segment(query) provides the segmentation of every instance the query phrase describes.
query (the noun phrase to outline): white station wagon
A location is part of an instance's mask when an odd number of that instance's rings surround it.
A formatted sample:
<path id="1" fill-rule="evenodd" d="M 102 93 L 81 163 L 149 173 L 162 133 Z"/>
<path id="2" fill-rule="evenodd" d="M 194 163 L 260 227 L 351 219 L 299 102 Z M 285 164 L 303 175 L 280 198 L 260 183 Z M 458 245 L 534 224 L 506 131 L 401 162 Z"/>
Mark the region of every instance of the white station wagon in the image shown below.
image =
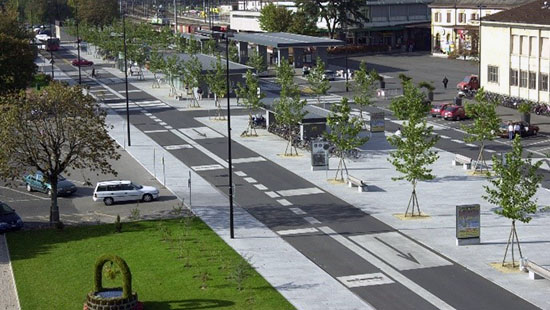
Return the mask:
<path id="1" fill-rule="evenodd" d="M 144 186 L 133 183 L 130 181 L 122 180 L 124 181 L 108 181 L 98 182 L 95 188 L 93 196 L 93 201 L 103 201 L 105 205 L 111 205 L 115 202 L 132 201 L 140 201 L 149 202 L 159 197 L 159 191 L 157 188 L 150 186 Z"/>

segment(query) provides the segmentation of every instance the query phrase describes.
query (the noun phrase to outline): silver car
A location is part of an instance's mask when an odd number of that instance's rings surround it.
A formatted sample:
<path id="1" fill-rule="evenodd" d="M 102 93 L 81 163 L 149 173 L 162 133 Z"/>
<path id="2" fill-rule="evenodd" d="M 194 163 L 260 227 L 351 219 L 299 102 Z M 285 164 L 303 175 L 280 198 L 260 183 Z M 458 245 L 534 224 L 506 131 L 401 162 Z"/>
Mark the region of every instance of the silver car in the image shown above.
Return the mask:
<path id="1" fill-rule="evenodd" d="M 159 197 L 159 191 L 156 187 L 139 185 L 127 180 L 122 181 L 116 180 L 118 181 L 108 181 L 98 182 L 95 188 L 93 196 L 93 201 L 103 201 L 105 205 L 111 205 L 116 202 L 131 201 L 140 201 L 149 202 Z"/>

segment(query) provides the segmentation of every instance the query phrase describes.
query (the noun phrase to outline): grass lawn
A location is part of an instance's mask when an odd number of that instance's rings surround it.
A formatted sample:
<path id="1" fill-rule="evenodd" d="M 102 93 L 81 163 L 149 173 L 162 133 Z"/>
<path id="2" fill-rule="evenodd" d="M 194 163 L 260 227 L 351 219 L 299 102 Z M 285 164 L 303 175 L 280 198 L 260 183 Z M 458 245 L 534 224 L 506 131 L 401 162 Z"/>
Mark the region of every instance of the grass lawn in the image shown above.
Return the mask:
<path id="1" fill-rule="evenodd" d="M 99 256 L 105 254 L 115 254 L 125 259 L 132 273 L 133 289 L 147 309 L 200 309 L 213 308 L 236 309 L 293 309 L 292 305 L 287 301 L 204 223 L 198 218 L 184 220 L 148 221 L 123 224 L 122 233 L 116 233 L 114 224 L 82 227 L 67 227 L 63 231 L 49 230 L 24 231 L 8 234 L 8 242 L 19 296 L 22 309 L 82 309 L 86 294 L 93 289 L 94 262 Z M 104 272 L 103 287 L 120 287 L 122 282 L 120 276 L 112 280 L 106 277 Z M 254 257 L 249 257 L 250 262 L 254 263 Z M 237 288 L 242 282 L 242 290 Z"/>

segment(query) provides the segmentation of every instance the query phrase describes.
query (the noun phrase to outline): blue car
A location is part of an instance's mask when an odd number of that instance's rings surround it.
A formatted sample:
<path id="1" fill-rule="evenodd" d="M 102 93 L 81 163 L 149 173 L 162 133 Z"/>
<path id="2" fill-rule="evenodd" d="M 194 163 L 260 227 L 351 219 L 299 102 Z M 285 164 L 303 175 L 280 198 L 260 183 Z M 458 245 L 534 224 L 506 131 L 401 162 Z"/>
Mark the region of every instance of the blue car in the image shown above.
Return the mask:
<path id="1" fill-rule="evenodd" d="M 26 187 L 27 191 L 37 191 L 45 193 L 49 196 L 51 196 L 51 185 L 46 179 L 41 172 L 37 172 L 34 174 L 25 175 L 24 180 Z M 58 177 L 57 190 L 58 195 L 70 195 L 74 193 L 78 188 L 71 182 L 65 179 L 63 176 L 59 175 Z"/>
<path id="2" fill-rule="evenodd" d="M 0 201 L 0 233 L 4 233 L 13 230 L 20 230 L 23 226 L 23 222 L 14 210 L 4 203 Z"/>

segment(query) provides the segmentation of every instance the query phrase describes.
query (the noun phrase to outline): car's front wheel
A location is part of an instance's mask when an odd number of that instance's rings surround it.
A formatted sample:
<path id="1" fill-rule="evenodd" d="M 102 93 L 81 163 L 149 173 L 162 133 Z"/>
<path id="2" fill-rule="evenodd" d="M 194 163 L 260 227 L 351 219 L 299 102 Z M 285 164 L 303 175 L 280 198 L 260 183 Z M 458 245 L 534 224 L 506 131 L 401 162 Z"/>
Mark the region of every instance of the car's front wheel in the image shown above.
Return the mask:
<path id="1" fill-rule="evenodd" d="M 46 192 L 47 196 L 50 197 L 52 196 L 52 192 L 51 189 L 48 189 Z"/>
<path id="2" fill-rule="evenodd" d="M 26 189 L 28 192 L 32 192 L 32 186 L 31 188 L 30 184 L 26 184 Z"/>
<path id="3" fill-rule="evenodd" d="M 103 201 L 106 206 L 109 206 L 113 204 L 114 202 L 113 198 L 109 197 L 105 197 Z"/>
<path id="4" fill-rule="evenodd" d="M 143 201 L 145 202 L 149 202 L 153 200 L 153 196 L 150 194 L 147 194 L 143 195 Z"/>

